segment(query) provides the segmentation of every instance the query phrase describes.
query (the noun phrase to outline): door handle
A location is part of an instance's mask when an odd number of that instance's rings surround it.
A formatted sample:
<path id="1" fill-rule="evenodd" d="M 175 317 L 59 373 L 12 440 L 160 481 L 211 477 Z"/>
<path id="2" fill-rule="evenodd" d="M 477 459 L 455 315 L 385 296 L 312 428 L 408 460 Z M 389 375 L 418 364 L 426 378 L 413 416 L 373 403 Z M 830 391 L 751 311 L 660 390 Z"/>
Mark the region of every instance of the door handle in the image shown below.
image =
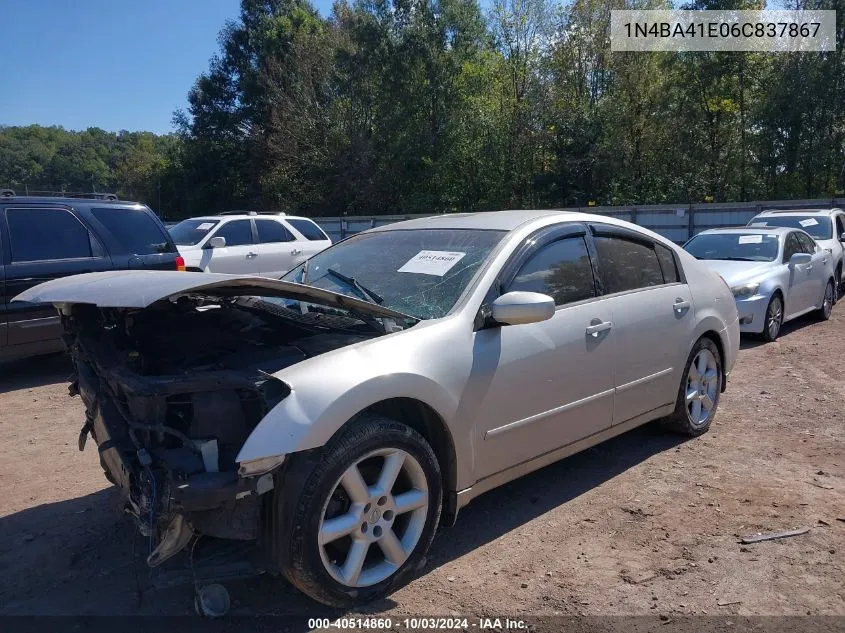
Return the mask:
<path id="1" fill-rule="evenodd" d="M 813 266 L 812 264 L 808 264 L 806 269 L 808 273 L 813 270 Z"/>
<path id="2" fill-rule="evenodd" d="M 299 249 L 294 249 L 291 251 L 291 255 L 297 255 L 301 254 L 302 251 Z"/>
<path id="3" fill-rule="evenodd" d="M 691 304 L 687 301 L 680 298 L 677 298 L 674 303 L 674 309 L 680 312 L 681 311 L 689 308 Z"/>
<path id="4" fill-rule="evenodd" d="M 248 252 L 246 256 L 248 258 L 254 258 L 258 256 L 257 253 L 252 252 Z"/>
<path id="5" fill-rule="evenodd" d="M 590 335 L 597 339 L 599 333 L 610 330 L 612 327 L 612 322 L 607 321 L 605 322 L 601 322 L 589 325 L 586 329 L 586 334 Z"/>

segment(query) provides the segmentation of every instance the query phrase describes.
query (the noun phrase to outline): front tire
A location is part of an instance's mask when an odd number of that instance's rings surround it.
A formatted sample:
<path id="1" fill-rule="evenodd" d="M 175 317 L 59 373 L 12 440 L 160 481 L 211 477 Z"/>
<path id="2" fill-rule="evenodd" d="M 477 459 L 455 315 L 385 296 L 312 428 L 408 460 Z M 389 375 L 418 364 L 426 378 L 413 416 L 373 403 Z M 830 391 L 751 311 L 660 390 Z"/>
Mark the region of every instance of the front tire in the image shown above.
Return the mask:
<path id="1" fill-rule="evenodd" d="M 835 298 L 834 280 L 829 280 L 825 288 L 822 306 L 817 310 L 816 315 L 819 320 L 824 321 L 829 320 L 832 312 L 832 308 Z"/>
<path id="2" fill-rule="evenodd" d="M 779 293 L 775 293 L 770 300 L 765 315 L 763 331 L 761 335 L 764 341 L 769 342 L 774 342 L 777 338 L 783 323 L 784 306 L 782 297 Z"/>
<path id="3" fill-rule="evenodd" d="M 671 415 L 663 420 L 663 426 L 669 430 L 691 437 L 697 437 L 708 431 L 718 406 L 723 378 L 721 356 L 715 343 L 708 338 L 701 338 L 695 344 L 688 358 L 679 389 L 675 410 Z"/>
<path id="4" fill-rule="evenodd" d="M 277 565 L 292 584 L 308 596 L 328 606 L 346 608 L 382 597 L 404 584 L 415 570 L 423 565 L 438 523 L 442 504 L 442 481 L 438 462 L 430 445 L 413 429 L 386 417 L 368 416 L 359 419 L 325 446 L 317 462 L 295 454 L 284 478 L 304 482 L 298 492 L 284 484 L 276 489 L 274 532 L 268 535 L 278 547 Z"/>

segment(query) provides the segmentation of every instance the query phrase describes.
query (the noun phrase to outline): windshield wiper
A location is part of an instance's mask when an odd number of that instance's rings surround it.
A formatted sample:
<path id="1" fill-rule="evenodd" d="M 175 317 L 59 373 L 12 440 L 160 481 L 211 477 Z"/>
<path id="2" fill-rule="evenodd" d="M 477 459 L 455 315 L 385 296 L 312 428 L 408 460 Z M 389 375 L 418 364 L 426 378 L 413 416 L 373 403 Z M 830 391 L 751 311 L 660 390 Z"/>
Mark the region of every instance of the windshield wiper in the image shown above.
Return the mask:
<path id="1" fill-rule="evenodd" d="M 358 290 L 370 303 L 383 304 L 384 300 L 380 295 L 362 285 L 353 278 L 345 275 L 331 268 L 326 268 L 326 274 L 331 275 Z"/>

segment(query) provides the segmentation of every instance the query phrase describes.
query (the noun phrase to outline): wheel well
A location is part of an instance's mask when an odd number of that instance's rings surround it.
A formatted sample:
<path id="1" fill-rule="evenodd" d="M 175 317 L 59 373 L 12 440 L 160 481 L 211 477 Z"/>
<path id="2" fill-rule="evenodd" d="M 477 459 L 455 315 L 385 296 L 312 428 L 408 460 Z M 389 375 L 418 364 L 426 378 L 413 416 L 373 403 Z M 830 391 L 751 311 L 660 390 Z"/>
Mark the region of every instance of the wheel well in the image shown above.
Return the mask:
<path id="1" fill-rule="evenodd" d="M 723 343 L 719 334 L 713 330 L 709 330 L 702 335 L 701 338 L 706 338 L 712 341 L 717 348 L 718 351 L 723 364 L 724 365 L 725 356 Z M 726 375 L 723 370 L 722 377 L 721 392 L 724 392 L 726 388 Z"/>
<path id="2" fill-rule="evenodd" d="M 441 524 L 452 525 L 457 517 L 457 469 L 455 449 L 451 434 L 440 416 L 429 406 L 421 401 L 411 398 L 393 398 L 373 404 L 358 414 L 379 414 L 407 425 L 422 435 L 431 446 L 438 460 L 443 480 L 443 508 L 441 518 Z"/>

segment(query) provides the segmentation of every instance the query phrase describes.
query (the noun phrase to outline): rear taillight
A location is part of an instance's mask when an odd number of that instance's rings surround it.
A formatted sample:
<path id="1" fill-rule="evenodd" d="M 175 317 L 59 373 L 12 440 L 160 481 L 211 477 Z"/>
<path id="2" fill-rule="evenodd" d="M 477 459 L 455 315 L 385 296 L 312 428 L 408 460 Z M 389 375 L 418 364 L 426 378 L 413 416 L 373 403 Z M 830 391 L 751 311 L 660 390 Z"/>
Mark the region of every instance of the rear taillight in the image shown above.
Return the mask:
<path id="1" fill-rule="evenodd" d="M 186 269 L 185 261 L 183 257 L 178 255 L 175 259 L 176 266 L 176 270 L 179 271 L 185 271 Z"/>

